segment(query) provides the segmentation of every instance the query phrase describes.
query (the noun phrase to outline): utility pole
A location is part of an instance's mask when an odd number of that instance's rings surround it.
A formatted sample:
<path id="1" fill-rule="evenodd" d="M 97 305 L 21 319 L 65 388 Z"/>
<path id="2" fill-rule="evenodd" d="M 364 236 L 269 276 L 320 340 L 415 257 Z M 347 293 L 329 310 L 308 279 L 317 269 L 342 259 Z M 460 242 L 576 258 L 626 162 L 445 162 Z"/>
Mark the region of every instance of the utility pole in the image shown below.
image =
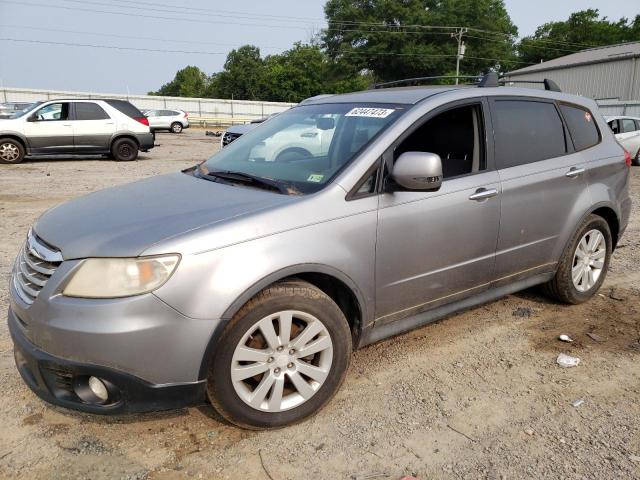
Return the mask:
<path id="1" fill-rule="evenodd" d="M 464 56 L 465 51 L 466 47 L 463 41 L 463 35 L 467 33 L 468 29 L 462 27 L 454 33 L 451 33 L 451 37 L 456 39 L 458 44 L 456 59 L 456 77 L 460 75 L 460 61 Z M 460 79 L 456 78 L 455 83 L 457 86 Z"/>

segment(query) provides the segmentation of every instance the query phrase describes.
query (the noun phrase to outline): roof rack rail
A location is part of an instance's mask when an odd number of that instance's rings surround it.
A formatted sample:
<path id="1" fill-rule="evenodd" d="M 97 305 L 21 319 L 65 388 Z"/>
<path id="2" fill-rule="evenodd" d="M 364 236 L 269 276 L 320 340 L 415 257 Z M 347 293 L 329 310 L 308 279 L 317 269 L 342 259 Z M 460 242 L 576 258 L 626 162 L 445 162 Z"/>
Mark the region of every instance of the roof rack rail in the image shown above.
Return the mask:
<path id="1" fill-rule="evenodd" d="M 502 78 L 498 81 L 503 85 L 507 83 L 512 84 L 543 84 L 546 91 L 563 92 L 557 84 L 557 83 L 550 79 L 546 78 L 542 80 L 509 80 Z"/>
<path id="2" fill-rule="evenodd" d="M 474 79 L 478 82 L 482 77 L 478 75 L 459 75 L 457 76 L 431 76 L 411 78 L 392 81 L 380 83 L 375 83 L 370 86 L 369 89 L 378 89 L 404 85 L 417 85 L 423 82 L 434 80 L 445 79 Z"/>

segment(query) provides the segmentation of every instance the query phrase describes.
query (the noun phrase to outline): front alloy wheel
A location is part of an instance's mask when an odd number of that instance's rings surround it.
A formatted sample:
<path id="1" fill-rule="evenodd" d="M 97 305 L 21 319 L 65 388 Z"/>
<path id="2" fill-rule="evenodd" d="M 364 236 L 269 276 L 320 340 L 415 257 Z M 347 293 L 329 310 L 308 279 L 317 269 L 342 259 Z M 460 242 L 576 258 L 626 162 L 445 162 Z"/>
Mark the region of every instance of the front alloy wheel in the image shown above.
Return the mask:
<path id="1" fill-rule="evenodd" d="M 15 140 L 11 139 L 2 139 L 0 142 L 0 163 L 11 164 L 16 164 L 21 162 L 24 158 L 25 153 L 24 149 L 20 143 Z"/>
<path id="2" fill-rule="evenodd" d="M 343 313 L 333 300 L 315 286 L 301 280 L 293 279 L 274 284 L 265 289 L 248 302 L 227 324 L 214 346 L 207 379 L 207 393 L 212 404 L 221 415 L 234 424 L 251 429 L 275 428 L 298 422 L 322 408 L 335 394 L 345 377 L 352 349 L 350 329 Z"/>

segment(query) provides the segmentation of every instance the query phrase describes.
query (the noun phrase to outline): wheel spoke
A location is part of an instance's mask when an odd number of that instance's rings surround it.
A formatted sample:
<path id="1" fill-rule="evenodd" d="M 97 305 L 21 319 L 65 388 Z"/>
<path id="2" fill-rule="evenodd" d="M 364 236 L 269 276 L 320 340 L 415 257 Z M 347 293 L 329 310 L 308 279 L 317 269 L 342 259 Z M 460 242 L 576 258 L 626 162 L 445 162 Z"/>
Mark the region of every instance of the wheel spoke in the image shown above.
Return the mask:
<path id="1" fill-rule="evenodd" d="M 581 279 L 581 284 L 584 290 L 588 290 L 589 272 L 590 269 L 587 267 L 583 269 Z"/>
<path id="2" fill-rule="evenodd" d="M 280 345 L 287 345 L 290 340 L 292 320 L 292 312 L 288 311 L 280 312 L 279 319 L 279 331 Z"/>
<path id="3" fill-rule="evenodd" d="M 281 410 L 282 403 L 284 384 L 284 376 L 279 376 L 281 377 L 276 378 L 273 387 L 272 393 L 270 398 L 268 402 L 268 407 L 270 410 L 277 411 Z"/>
<path id="4" fill-rule="evenodd" d="M 588 278 L 588 288 L 591 288 L 595 283 L 594 272 L 591 268 L 587 268 Z"/>
<path id="5" fill-rule="evenodd" d="M 305 400 L 309 398 L 313 395 L 314 391 L 313 389 L 304 379 L 298 372 L 294 372 L 289 374 L 289 378 L 298 392 Z"/>
<path id="6" fill-rule="evenodd" d="M 582 273 L 584 269 L 584 265 L 581 263 L 572 268 L 572 277 L 574 284 L 575 284 L 579 283 L 579 281 L 582 275 Z"/>
<path id="7" fill-rule="evenodd" d="M 302 361 L 298 361 L 296 364 L 297 371 L 311 378 L 319 383 L 321 383 L 326 379 L 328 372 L 318 367 L 314 366 Z"/>
<path id="8" fill-rule="evenodd" d="M 270 357 L 270 353 L 266 350 L 256 349 L 242 345 L 237 348 L 234 354 L 234 361 L 259 362 L 267 362 L 268 358 Z"/>
<path id="9" fill-rule="evenodd" d="M 591 257 L 593 260 L 602 259 L 606 256 L 606 251 L 605 249 L 601 249 L 603 250 L 596 251 Z"/>
<path id="10" fill-rule="evenodd" d="M 244 380 L 248 378 L 265 372 L 269 368 L 269 364 L 265 363 L 256 363 L 251 365 L 243 366 L 238 366 L 232 367 L 232 381 L 239 381 Z"/>
<path id="11" fill-rule="evenodd" d="M 273 325 L 272 317 L 267 317 L 259 322 L 259 327 L 268 345 L 272 349 L 276 349 L 280 344 Z"/>
<path id="12" fill-rule="evenodd" d="M 588 245 L 586 236 L 581 239 L 578 249 L 581 249 L 584 253 L 588 252 Z"/>
<path id="13" fill-rule="evenodd" d="M 299 358 L 307 357 L 316 353 L 324 350 L 332 346 L 331 340 L 329 336 L 321 336 L 316 340 L 304 346 L 297 351 L 296 356 Z"/>
<path id="14" fill-rule="evenodd" d="M 585 257 L 586 254 L 585 253 L 581 247 L 581 243 L 576 250 L 575 255 L 575 256 L 581 260 Z"/>
<path id="15" fill-rule="evenodd" d="M 323 330 L 323 326 L 319 321 L 314 321 L 306 325 L 306 327 L 297 337 L 293 339 L 292 347 L 298 350 L 304 346 L 310 341 L 319 333 Z"/>
<path id="16" fill-rule="evenodd" d="M 274 376 L 270 372 L 264 375 L 259 384 L 256 388 L 252 393 L 251 399 L 249 403 L 255 408 L 259 408 L 265 399 L 275 380 Z"/>
<path id="17" fill-rule="evenodd" d="M 604 266 L 604 261 L 602 260 L 593 260 L 592 265 L 592 267 L 598 269 L 602 269 Z"/>

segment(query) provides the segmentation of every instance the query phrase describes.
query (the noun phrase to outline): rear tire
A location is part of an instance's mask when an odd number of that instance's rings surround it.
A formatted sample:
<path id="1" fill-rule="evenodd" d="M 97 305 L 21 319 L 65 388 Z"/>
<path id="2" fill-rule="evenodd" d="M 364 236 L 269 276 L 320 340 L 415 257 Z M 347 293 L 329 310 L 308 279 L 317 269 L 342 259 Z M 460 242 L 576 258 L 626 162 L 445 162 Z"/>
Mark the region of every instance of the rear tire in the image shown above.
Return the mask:
<path id="1" fill-rule="evenodd" d="M 632 160 L 632 165 L 635 166 L 640 166 L 640 147 L 635 157 Z"/>
<path id="2" fill-rule="evenodd" d="M 352 350 L 351 334 L 347 321 L 339 307 L 320 289 L 302 280 L 290 280 L 275 284 L 265 289 L 244 305 L 225 327 L 215 345 L 207 379 L 207 394 L 214 408 L 229 422 L 248 429 L 272 429 L 299 422 L 321 409 L 335 394 L 345 378 Z M 241 370 L 248 367 L 256 370 L 252 377 Z"/>
<path id="3" fill-rule="evenodd" d="M 183 129 L 183 127 L 181 123 L 179 122 L 176 122 L 172 123 L 170 128 L 172 133 L 177 134 L 181 133 Z"/>
<path id="4" fill-rule="evenodd" d="M 5 164 L 16 164 L 20 163 L 24 160 L 25 154 L 25 150 L 22 144 L 18 141 L 11 138 L 4 138 L 0 140 L 0 163 Z"/>
<path id="5" fill-rule="evenodd" d="M 113 144 L 111 150 L 113 157 L 116 161 L 132 161 L 136 159 L 138 155 L 138 146 L 136 142 L 131 139 L 127 138 L 122 138 L 116 140 Z"/>
<path id="6" fill-rule="evenodd" d="M 612 235 L 608 224 L 602 217 L 590 214 L 575 232 L 560 260 L 556 276 L 543 287 L 548 295 L 562 302 L 570 304 L 579 304 L 591 298 L 598 290 L 605 279 L 612 252 Z"/>

